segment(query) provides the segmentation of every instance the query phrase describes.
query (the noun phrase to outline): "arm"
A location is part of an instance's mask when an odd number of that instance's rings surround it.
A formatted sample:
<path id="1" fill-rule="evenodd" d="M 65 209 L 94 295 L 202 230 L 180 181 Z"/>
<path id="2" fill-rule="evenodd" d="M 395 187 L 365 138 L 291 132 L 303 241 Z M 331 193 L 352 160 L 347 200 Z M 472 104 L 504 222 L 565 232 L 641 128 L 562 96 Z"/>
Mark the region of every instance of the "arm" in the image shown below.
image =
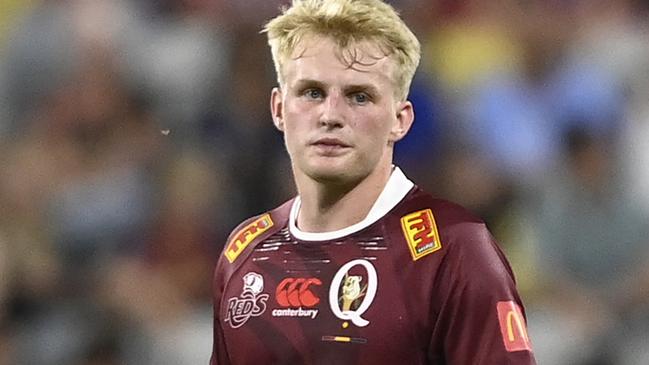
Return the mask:
<path id="1" fill-rule="evenodd" d="M 512 270 L 483 223 L 462 223 L 448 229 L 447 238 L 449 249 L 440 268 L 441 280 L 437 280 L 434 290 L 433 317 L 437 319 L 433 326 L 429 358 L 434 363 L 438 361 L 453 364 L 463 364 L 504 365 L 508 364 L 525 365 L 536 364 L 527 332 L 524 311 L 520 298 L 516 290 Z"/>
<path id="2" fill-rule="evenodd" d="M 213 346 L 210 365 L 225 365 L 229 364 L 229 361 L 227 353 L 220 315 L 220 306 L 224 285 L 223 255 L 221 255 L 217 264 L 216 267 L 213 280 L 213 302 L 214 312 L 213 335 Z"/>

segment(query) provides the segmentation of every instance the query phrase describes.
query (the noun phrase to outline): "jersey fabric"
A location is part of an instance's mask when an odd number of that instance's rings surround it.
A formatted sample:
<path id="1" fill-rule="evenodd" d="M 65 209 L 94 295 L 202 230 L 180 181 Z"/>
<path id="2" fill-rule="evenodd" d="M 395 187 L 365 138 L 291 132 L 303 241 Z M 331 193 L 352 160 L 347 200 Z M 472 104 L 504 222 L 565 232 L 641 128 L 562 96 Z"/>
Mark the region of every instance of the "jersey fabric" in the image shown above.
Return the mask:
<path id="1" fill-rule="evenodd" d="M 396 167 L 386 186 L 367 216 L 362 222 L 338 231 L 325 233 L 309 233 L 300 231 L 295 224 L 300 205 L 299 196 L 270 212 L 247 220 L 234 230 L 216 267 L 213 285 L 214 295 L 214 343 L 211 365 L 242 364 L 457 364 L 527 365 L 535 362 L 526 328 L 523 306 L 517 293 L 511 268 L 483 222 L 455 204 L 434 198 L 417 187 Z"/>

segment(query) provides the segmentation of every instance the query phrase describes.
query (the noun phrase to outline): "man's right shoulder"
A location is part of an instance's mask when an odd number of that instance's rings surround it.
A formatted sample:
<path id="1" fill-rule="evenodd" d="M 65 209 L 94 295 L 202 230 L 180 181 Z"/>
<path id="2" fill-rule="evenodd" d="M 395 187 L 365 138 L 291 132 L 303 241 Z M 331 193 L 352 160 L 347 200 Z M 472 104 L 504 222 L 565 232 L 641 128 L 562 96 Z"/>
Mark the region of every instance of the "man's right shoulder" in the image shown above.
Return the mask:
<path id="1" fill-rule="evenodd" d="M 272 210 L 256 216 L 251 217 L 242 222 L 231 232 L 223 249 L 223 259 L 232 264 L 241 259 L 242 254 L 251 251 L 254 247 L 257 244 L 286 226 L 288 222 L 289 213 L 294 199 L 292 199 Z"/>

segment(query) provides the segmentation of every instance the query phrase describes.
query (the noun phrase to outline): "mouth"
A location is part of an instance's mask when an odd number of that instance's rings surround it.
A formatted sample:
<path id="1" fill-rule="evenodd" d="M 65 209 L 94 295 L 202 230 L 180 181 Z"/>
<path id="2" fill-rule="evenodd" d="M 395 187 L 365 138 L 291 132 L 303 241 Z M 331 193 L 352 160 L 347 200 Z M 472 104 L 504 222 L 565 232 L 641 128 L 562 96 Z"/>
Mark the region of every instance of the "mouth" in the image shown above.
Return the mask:
<path id="1" fill-rule="evenodd" d="M 320 138 L 313 142 L 311 146 L 315 147 L 318 152 L 323 155 L 328 156 L 333 156 L 338 154 L 342 152 L 351 147 L 351 145 L 346 143 L 339 139 L 335 138 Z"/>
<path id="2" fill-rule="evenodd" d="M 312 143 L 312 145 L 318 146 L 335 147 L 345 148 L 350 147 L 352 147 L 348 144 L 339 139 L 335 138 L 327 137 L 329 138 L 321 138 Z"/>

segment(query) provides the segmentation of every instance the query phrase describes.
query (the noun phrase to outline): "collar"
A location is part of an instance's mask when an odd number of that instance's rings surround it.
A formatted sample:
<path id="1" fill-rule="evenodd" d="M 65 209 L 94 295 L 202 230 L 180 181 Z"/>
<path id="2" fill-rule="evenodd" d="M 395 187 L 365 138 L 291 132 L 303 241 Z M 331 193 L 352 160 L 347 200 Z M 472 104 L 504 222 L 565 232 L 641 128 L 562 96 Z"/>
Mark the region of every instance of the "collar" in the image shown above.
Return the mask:
<path id="1" fill-rule="evenodd" d="M 395 166 L 386 185 L 367 215 L 362 221 L 342 229 L 334 231 L 313 233 L 311 232 L 303 232 L 297 227 L 296 223 L 301 204 L 301 200 L 298 195 L 292 205 L 289 218 L 289 229 L 291 234 L 300 240 L 305 241 L 322 241 L 339 239 L 361 230 L 371 225 L 387 214 L 391 210 L 407 195 L 415 184 L 407 178 L 399 168 Z"/>

